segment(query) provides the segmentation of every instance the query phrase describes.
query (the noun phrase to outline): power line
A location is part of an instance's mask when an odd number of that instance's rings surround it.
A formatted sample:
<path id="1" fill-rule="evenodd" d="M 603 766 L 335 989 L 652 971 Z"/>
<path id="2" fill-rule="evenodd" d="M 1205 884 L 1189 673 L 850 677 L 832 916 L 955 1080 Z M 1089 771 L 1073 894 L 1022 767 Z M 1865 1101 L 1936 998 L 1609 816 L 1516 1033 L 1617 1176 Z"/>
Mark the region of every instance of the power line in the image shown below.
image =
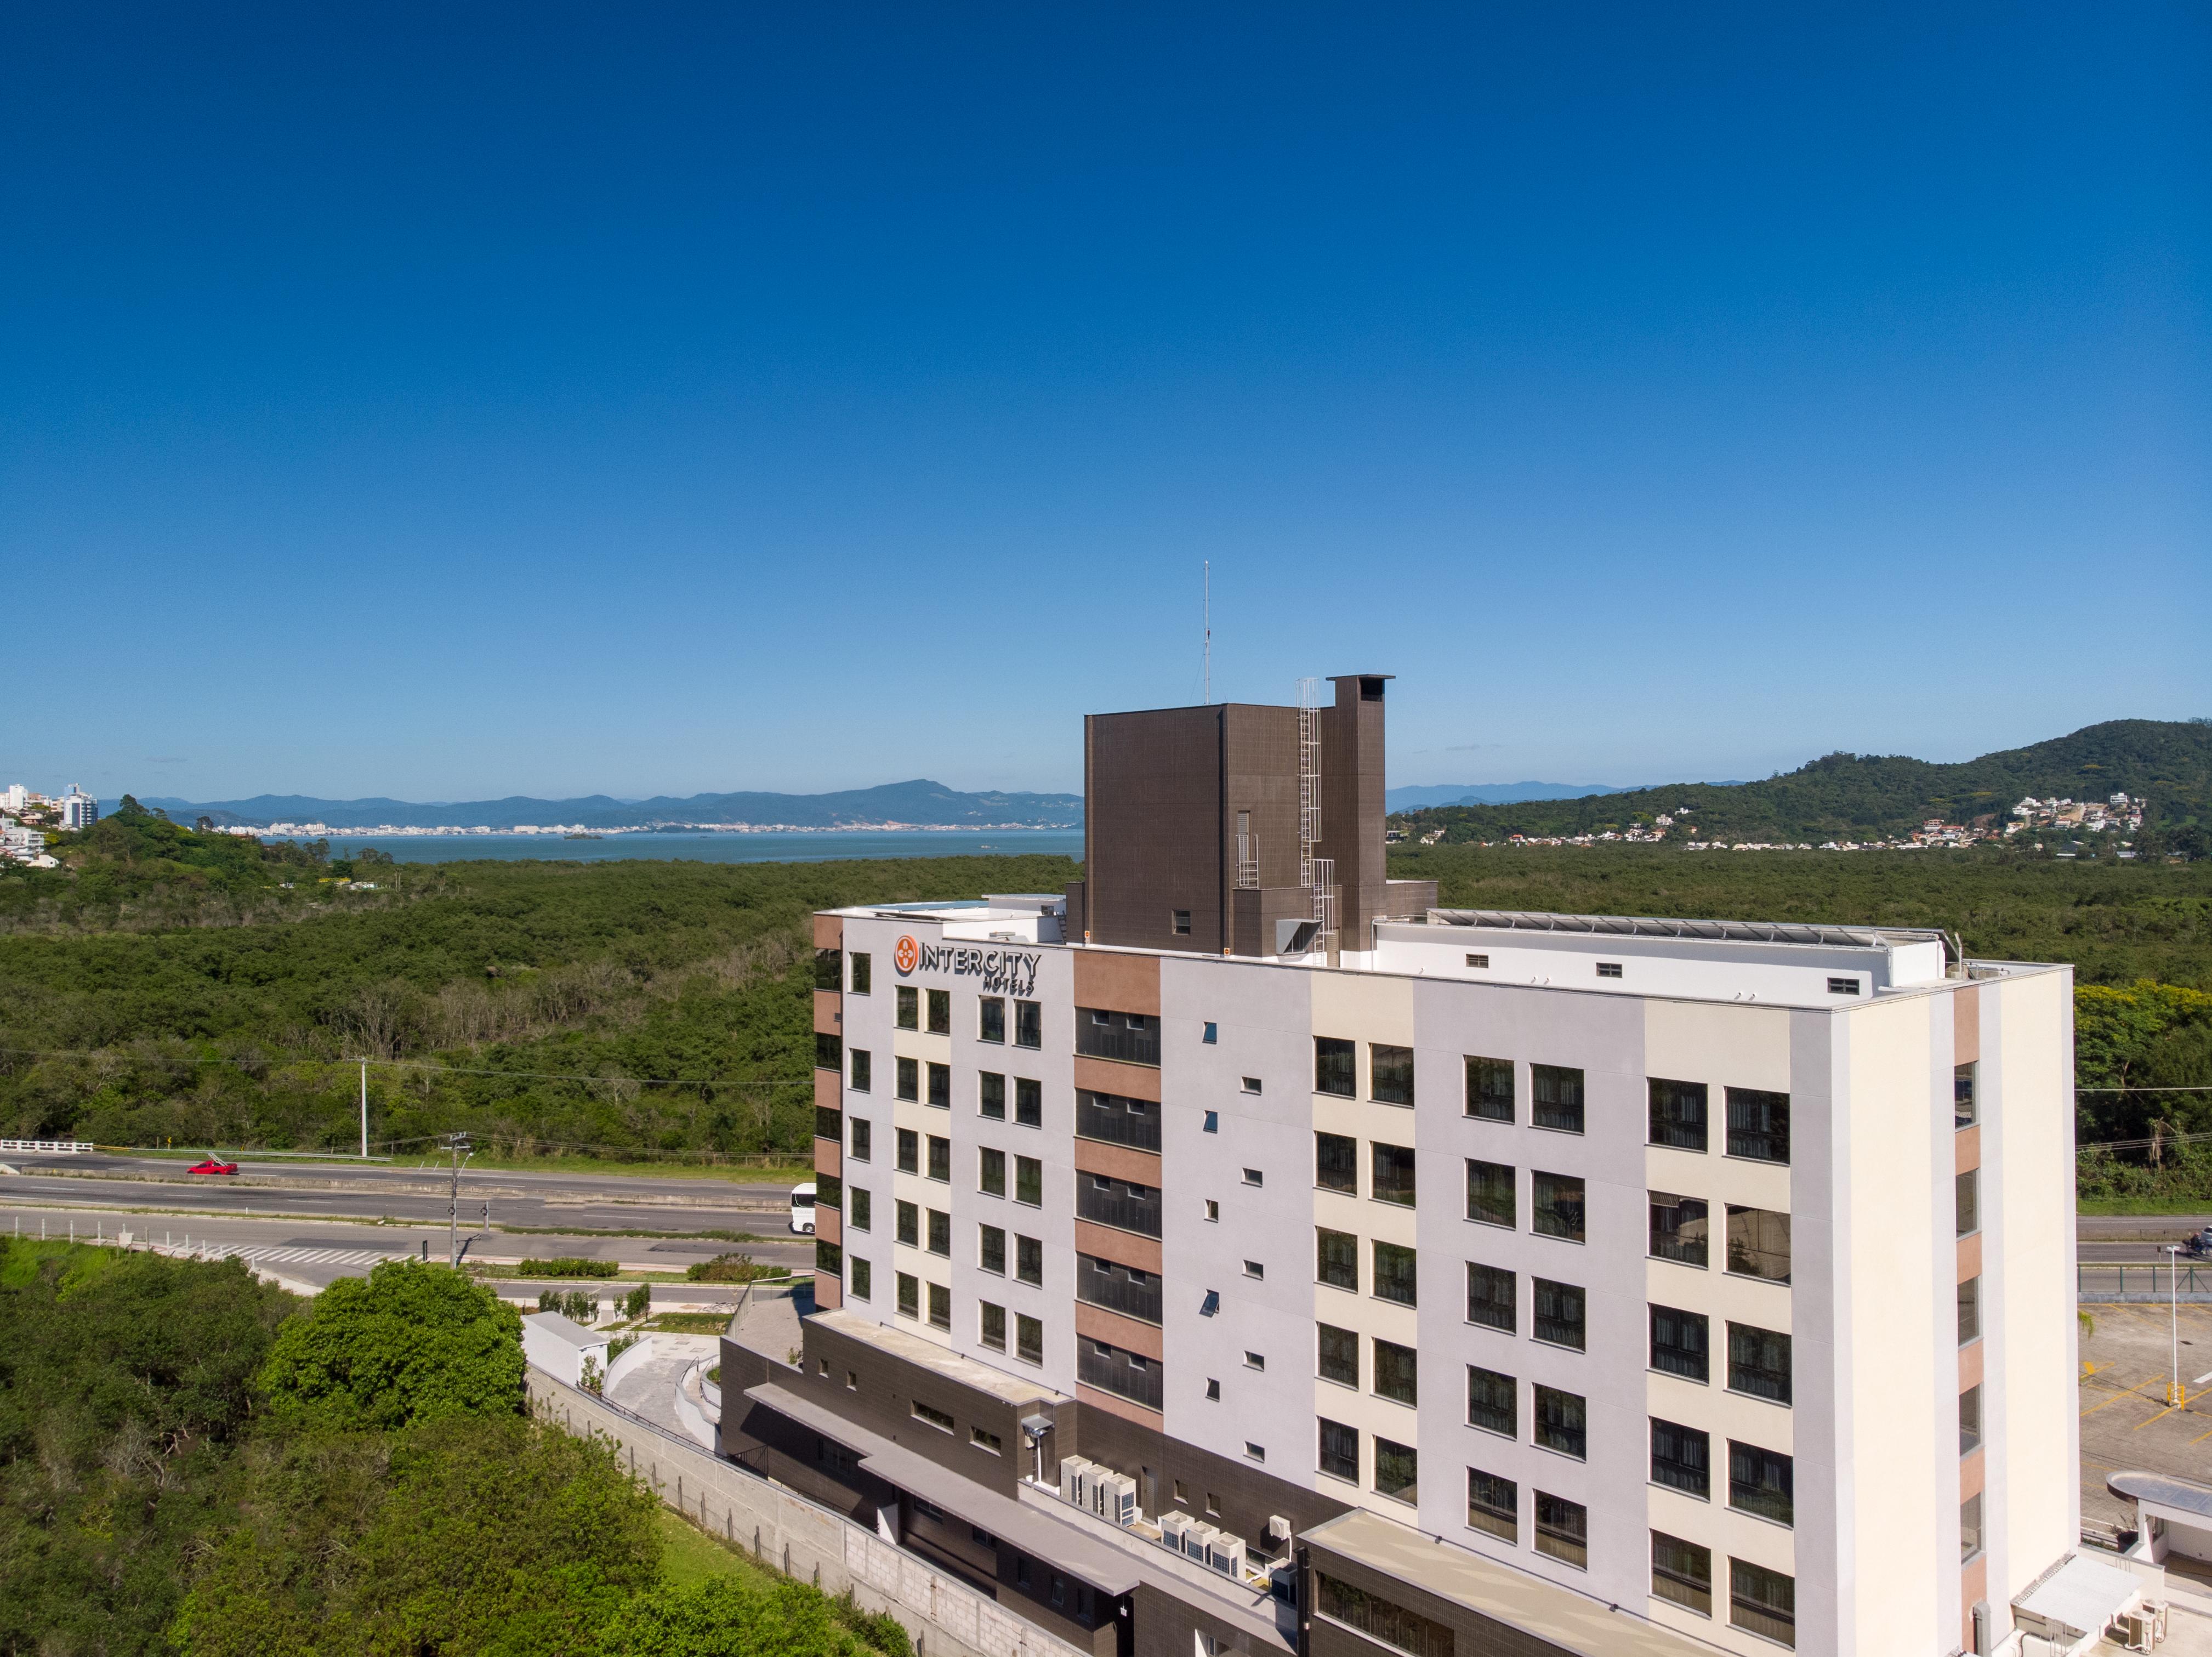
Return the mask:
<path id="1" fill-rule="evenodd" d="M 2075 1093 L 2177 1093 L 2212 1092 L 2212 1083 L 2186 1086 L 2149 1087 L 2122 1086 L 2076 1087 Z"/>
<path id="2" fill-rule="evenodd" d="M 258 1064 L 296 1063 L 371 1067 L 378 1069 L 426 1071 L 442 1075 L 579 1081 L 591 1082 L 628 1082 L 641 1086 L 782 1087 L 811 1089 L 812 1082 L 753 1078 L 651 1078 L 589 1073 L 558 1073 L 457 1066 L 420 1061 L 396 1061 L 280 1054 L 273 1057 L 240 1057 L 195 1055 L 191 1063 L 248 1067 Z M 0 1053 L 33 1057 L 107 1059 L 132 1057 L 112 1050 L 40 1050 L 0 1047 Z"/>

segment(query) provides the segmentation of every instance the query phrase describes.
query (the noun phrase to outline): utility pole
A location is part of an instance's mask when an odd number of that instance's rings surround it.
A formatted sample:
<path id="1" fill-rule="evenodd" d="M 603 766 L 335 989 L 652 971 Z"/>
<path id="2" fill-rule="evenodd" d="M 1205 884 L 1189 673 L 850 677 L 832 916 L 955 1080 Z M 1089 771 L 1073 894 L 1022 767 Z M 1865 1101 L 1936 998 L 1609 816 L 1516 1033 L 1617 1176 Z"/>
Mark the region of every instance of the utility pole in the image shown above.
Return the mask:
<path id="1" fill-rule="evenodd" d="M 460 1263 L 461 1246 L 458 1234 L 459 1176 L 467 1156 L 472 1154 L 468 1135 L 464 1133 L 448 1136 L 447 1143 L 452 1156 L 452 1181 L 449 1212 L 449 1264 L 457 1270 Z"/>
<path id="2" fill-rule="evenodd" d="M 1211 638 L 1210 617 L 1210 560 L 1202 561 L 1203 583 L 1202 619 L 1204 633 L 1203 673 L 1203 704 L 1211 704 L 1210 683 Z"/>
<path id="3" fill-rule="evenodd" d="M 2164 1250 L 2169 1256 L 2170 1331 L 2172 1358 L 2172 1379 L 2167 1400 L 2169 1407 L 2181 1407 L 2186 1401 L 2179 1374 L 2178 1307 L 2178 1279 L 2179 1245 L 2166 1245 Z"/>
<path id="4" fill-rule="evenodd" d="M 360 1099 L 361 1118 L 361 1157 L 365 1161 L 368 1157 L 368 1111 L 367 1063 L 364 1058 L 361 1063 L 361 1086 Z"/>

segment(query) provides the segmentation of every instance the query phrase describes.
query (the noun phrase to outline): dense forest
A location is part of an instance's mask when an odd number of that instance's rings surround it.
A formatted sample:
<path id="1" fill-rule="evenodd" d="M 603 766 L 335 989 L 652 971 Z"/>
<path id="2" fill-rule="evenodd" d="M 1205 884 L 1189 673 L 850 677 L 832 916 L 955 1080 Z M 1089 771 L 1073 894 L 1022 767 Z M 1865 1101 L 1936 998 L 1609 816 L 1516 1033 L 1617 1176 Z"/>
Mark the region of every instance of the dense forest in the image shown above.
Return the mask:
<path id="1" fill-rule="evenodd" d="M 310 1305 L 255 1281 L 237 1260 L 215 1264 L 0 1238 L 0 1657 L 246 1657 L 246 1654 L 435 1652 L 506 1657 L 912 1657 L 903 1629 L 757 1566 L 685 1526 L 620 1466 L 606 1441 L 580 1440 L 526 1418 L 517 1312 L 443 1266 L 387 1263 L 366 1279 L 342 1279 Z"/>
<path id="2" fill-rule="evenodd" d="M 1077 869 L 1061 858 L 939 859 L 780 865 L 638 861 L 347 865 L 318 847 L 265 849 L 127 808 L 63 844 L 64 870 L 0 875 L 0 1136 L 78 1136 L 106 1143 L 307 1148 L 352 1146 L 358 1131 L 358 1058 L 369 1058 L 373 1137 L 402 1147 L 459 1128 L 509 1155 L 569 1149 L 704 1161 L 805 1147 L 811 1123 L 809 913 L 834 905 L 1059 888 Z M 1514 850 L 1449 844 L 1393 848 L 1393 875 L 1437 880 L 1446 905 L 1934 926 L 1954 931 L 1974 955 L 2072 962 L 2081 985 L 2081 1085 L 2131 1091 L 2083 1095 L 2084 1143 L 2212 1130 L 2212 1097 L 2134 1091 L 2212 1081 L 2212 863 L 2033 862 L 1961 851 L 1789 857 L 1710 856 L 1664 845 Z"/>
<path id="3" fill-rule="evenodd" d="M 2202 857 L 2212 850 L 2212 720 L 2181 722 L 2126 720 L 2094 725 L 2060 738 L 1956 764 L 1932 764 L 1909 758 L 1832 753 L 1783 776 L 1738 784 L 1686 783 L 1569 800 L 1430 808 L 1392 819 L 1418 834 L 1443 828 L 1448 843 L 1496 841 L 1516 833 L 1559 837 L 1650 824 L 1661 813 L 1691 818 L 1673 831 L 1677 838 L 1812 841 L 1895 836 L 1934 818 L 1966 825 L 1994 813 L 2000 819 L 2026 795 L 2102 801 L 2116 790 L 2148 799 L 2142 849 L 2178 850 Z"/>

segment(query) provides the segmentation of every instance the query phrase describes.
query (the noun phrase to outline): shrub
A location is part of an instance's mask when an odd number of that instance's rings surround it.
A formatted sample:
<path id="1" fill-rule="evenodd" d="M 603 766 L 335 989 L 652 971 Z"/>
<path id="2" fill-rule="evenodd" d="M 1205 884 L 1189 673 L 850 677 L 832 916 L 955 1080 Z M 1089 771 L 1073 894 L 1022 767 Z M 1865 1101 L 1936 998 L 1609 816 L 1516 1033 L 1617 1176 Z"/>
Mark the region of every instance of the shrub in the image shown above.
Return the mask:
<path id="1" fill-rule="evenodd" d="M 514 1269 L 514 1275 L 523 1277 L 612 1278 L 618 1274 L 618 1263 L 571 1257 L 557 1257 L 542 1260 L 523 1260 Z"/>
<path id="2" fill-rule="evenodd" d="M 756 1264 L 749 1255 L 740 1252 L 726 1252 L 707 1261 L 695 1263 L 687 1269 L 686 1278 L 692 1281 L 742 1282 L 786 1275 L 787 1268 Z"/>
<path id="3" fill-rule="evenodd" d="M 651 1308 L 651 1292 L 649 1285 L 641 1283 L 629 1292 L 622 1304 L 625 1317 L 635 1319 L 646 1315 Z"/>

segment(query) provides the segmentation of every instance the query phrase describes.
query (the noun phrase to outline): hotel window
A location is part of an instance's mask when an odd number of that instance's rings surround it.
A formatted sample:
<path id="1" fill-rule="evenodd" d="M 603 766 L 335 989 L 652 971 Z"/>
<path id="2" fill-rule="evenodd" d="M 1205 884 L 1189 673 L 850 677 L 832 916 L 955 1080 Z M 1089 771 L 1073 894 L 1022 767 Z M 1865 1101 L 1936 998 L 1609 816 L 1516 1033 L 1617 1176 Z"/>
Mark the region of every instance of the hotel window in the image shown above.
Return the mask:
<path id="1" fill-rule="evenodd" d="M 1703 1269 L 1709 1264 L 1709 1206 L 1705 1200 L 1655 1191 L 1649 1193 L 1649 1253 L 1651 1258 L 1670 1260 Z"/>
<path id="2" fill-rule="evenodd" d="M 1981 1334 L 1979 1277 L 1975 1277 L 1959 1283 L 1957 1292 L 1957 1316 L 1958 1343 L 1962 1347 L 1978 1338 Z"/>
<path id="3" fill-rule="evenodd" d="M 1221 1384 L 1218 1379 L 1210 1378 L 1206 1381 L 1205 1399 L 1209 1402 L 1218 1402 L 1221 1400 Z"/>
<path id="4" fill-rule="evenodd" d="M 1651 1078 L 1647 1081 L 1649 1100 L 1649 1143 L 1656 1147 L 1677 1148 L 1702 1153 L 1707 1149 L 1707 1085 Z"/>
<path id="5" fill-rule="evenodd" d="M 951 997 L 949 990 L 932 989 L 927 991 L 927 1030 L 929 1033 L 948 1035 L 951 1034 Z"/>
<path id="6" fill-rule="evenodd" d="M 1980 1447 L 1981 1440 L 1981 1387 L 1978 1385 L 1965 1390 L 1959 1398 L 1960 1453 L 1962 1457 Z"/>
<path id="7" fill-rule="evenodd" d="M 1004 1121 L 1006 1113 L 1006 1078 L 1002 1074 L 984 1072 L 979 1074 L 979 1114 L 984 1118 Z"/>
<path id="8" fill-rule="evenodd" d="M 1265 1268 L 1263 1263 L 1249 1258 L 1243 1261 L 1243 1272 L 1248 1278 L 1257 1280 L 1264 1280 Z"/>
<path id="9" fill-rule="evenodd" d="M 1656 1531 L 1650 1533 L 1652 1560 L 1652 1596 L 1668 1600 L 1705 1617 L 1711 1614 L 1711 1550 Z"/>
<path id="10" fill-rule="evenodd" d="M 1793 1648 L 1795 1644 L 1795 1584 L 1793 1577 L 1732 1557 L 1729 1561 L 1730 1624 Z"/>
<path id="11" fill-rule="evenodd" d="M 854 1092 L 865 1093 L 872 1091 L 872 1057 L 868 1050 L 848 1049 L 850 1065 L 850 1087 Z"/>
<path id="12" fill-rule="evenodd" d="M 1204 1021 L 1201 1040 L 1204 1045 L 1217 1045 L 1217 1025 L 1215 1021 Z"/>
<path id="13" fill-rule="evenodd" d="M 1407 1405 L 1418 1405 L 1417 1355 L 1414 1349 L 1377 1338 L 1373 1341 L 1373 1391 L 1377 1396 Z"/>
<path id="14" fill-rule="evenodd" d="M 1360 1362 L 1360 1337 L 1356 1332 L 1325 1324 L 1317 1325 L 1317 1374 L 1321 1379 L 1355 1388 L 1359 1386 Z"/>
<path id="15" fill-rule="evenodd" d="M 1791 1281 L 1791 1218 L 1789 1215 L 1728 1203 L 1727 1208 L 1727 1270 L 1730 1273 L 1787 1284 Z"/>
<path id="16" fill-rule="evenodd" d="M 951 1325 L 951 1292 L 948 1286 L 932 1282 L 928 1286 L 928 1322 L 933 1327 L 949 1331 Z"/>
<path id="17" fill-rule="evenodd" d="M 933 1107 L 949 1110 L 951 1101 L 951 1074 L 949 1065 L 931 1062 L 927 1065 L 927 1103 Z"/>
<path id="18" fill-rule="evenodd" d="M 1710 1380 L 1710 1320 L 1705 1314 L 1653 1304 L 1650 1307 L 1650 1366 L 1652 1369 L 1703 1383 Z"/>
<path id="19" fill-rule="evenodd" d="M 1787 1526 L 1794 1524 L 1794 1461 L 1790 1456 L 1731 1441 L 1729 1446 L 1729 1507 Z"/>
<path id="20" fill-rule="evenodd" d="M 1249 1368 L 1264 1372 L 1266 1366 L 1265 1355 L 1248 1349 L 1243 1354 L 1244 1366 Z"/>
<path id="21" fill-rule="evenodd" d="M 920 1065 L 916 1058 L 899 1057 L 895 1059 L 895 1094 L 900 1100 L 915 1101 L 920 1098 Z"/>
<path id="22" fill-rule="evenodd" d="M 1729 1390 L 1785 1404 L 1792 1403 L 1791 1336 L 1732 1322 L 1729 1323 Z"/>
<path id="23" fill-rule="evenodd" d="M 1654 1418 L 1650 1420 L 1650 1482 L 1675 1489 L 1700 1500 L 1711 1499 L 1711 1435 L 1704 1430 Z"/>
<path id="24" fill-rule="evenodd" d="M 817 948 L 815 953 L 815 989 L 834 993 L 841 989 L 842 978 L 842 953 L 841 948 Z"/>
<path id="25" fill-rule="evenodd" d="M 1584 1131 L 1584 1073 L 1581 1069 L 1532 1064 L 1532 1124 L 1536 1127 L 1579 1134 Z"/>
<path id="26" fill-rule="evenodd" d="M 872 1161 L 872 1124 L 865 1119 L 851 1119 L 849 1123 L 851 1143 L 850 1154 L 853 1159 L 860 1161 Z"/>
<path id="27" fill-rule="evenodd" d="M 1453 1632 L 1447 1627 L 1316 1570 L 1315 1575 L 1319 1612 L 1379 1643 L 1415 1657 L 1452 1657 L 1454 1648 Z"/>
<path id="28" fill-rule="evenodd" d="M 1207 1134 L 1218 1134 L 1218 1112 L 1212 1110 L 1208 1110 L 1203 1112 L 1201 1131 Z"/>
<path id="29" fill-rule="evenodd" d="M 913 1275 L 902 1272 L 896 1274 L 896 1304 L 899 1315 L 917 1319 L 920 1315 L 920 1294 L 919 1279 Z"/>
<path id="30" fill-rule="evenodd" d="M 1358 1193 L 1358 1140 L 1351 1136 L 1316 1131 L 1316 1187 L 1355 1196 Z"/>
<path id="31" fill-rule="evenodd" d="M 867 995 L 872 993 L 872 956 L 866 953 L 854 953 L 849 956 L 850 966 L 851 992 L 857 995 Z"/>
<path id="32" fill-rule="evenodd" d="M 1177 935 L 1188 935 L 1191 932 L 1191 911 L 1185 909 L 1171 911 L 1171 932 Z"/>
<path id="33" fill-rule="evenodd" d="M 872 1266 L 868 1261 L 853 1256 L 849 1258 L 850 1274 L 850 1292 L 854 1298 L 863 1301 L 872 1300 Z"/>
<path id="34" fill-rule="evenodd" d="M 927 1137 L 927 1179 L 949 1184 L 951 1180 L 951 1140 L 947 1137 L 930 1134 Z"/>
<path id="35" fill-rule="evenodd" d="M 1486 970 L 1490 965 L 1490 960 L 1487 953 L 1468 953 L 1465 956 L 1466 967 L 1480 970 Z"/>
<path id="36" fill-rule="evenodd" d="M 1465 1113 L 1468 1117 L 1510 1123 L 1515 1119 L 1515 1067 L 1511 1061 L 1469 1056 L 1465 1058 Z"/>
<path id="37" fill-rule="evenodd" d="M 1319 1417 L 1319 1465 L 1322 1473 L 1357 1484 L 1359 1477 L 1359 1435 L 1356 1428 Z"/>
<path id="38" fill-rule="evenodd" d="M 1374 1438 L 1374 1489 L 1379 1494 L 1410 1504 L 1418 1503 L 1418 1453 L 1415 1448 L 1377 1436 Z"/>
<path id="39" fill-rule="evenodd" d="M 1003 1150 L 981 1147 L 979 1150 L 979 1190 L 985 1194 L 1004 1197 L 1006 1193 L 1006 1158 Z"/>
<path id="40" fill-rule="evenodd" d="M 1244 1453 L 1247 1459 L 1263 1464 L 1266 1459 L 1266 1452 L 1264 1447 L 1253 1441 L 1247 1441 L 1244 1446 Z"/>
<path id="41" fill-rule="evenodd" d="M 854 1187 L 849 1190 L 849 1223 L 853 1229 L 865 1232 L 872 1229 L 872 1194 L 867 1189 Z"/>
<path id="42" fill-rule="evenodd" d="M 955 1419 L 951 1414 L 917 1400 L 912 1400 L 910 1405 L 911 1415 L 914 1418 L 947 1434 L 955 1433 L 957 1426 Z M 942 1518 L 940 1514 L 931 1514 L 929 1517 Z"/>
<path id="43" fill-rule="evenodd" d="M 895 1236 L 899 1244 L 909 1246 L 919 1246 L 920 1208 L 916 1203 L 902 1200 L 895 1201 Z"/>
<path id="44" fill-rule="evenodd" d="M 1076 1009 L 1075 1041 L 1077 1054 L 1157 1068 L 1160 1063 L 1160 1022 L 1158 1016 L 1080 1007 Z"/>
<path id="45" fill-rule="evenodd" d="M 1409 1207 L 1416 1206 L 1416 1173 L 1413 1148 L 1370 1142 L 1370 1195 L 1374 1200 Z"/>
<path id="46" fill-rule="evenodd" d="M 1352 1040 L 1316 1037 L 1315 1041 L 1315 1093 L 1345 1097 L 1357 1096 L 1357 1045 Z"/>
<path id="47" fill-rule="evenodd" d="M 1510 1270 L 1470 1263 L 1467 1266 L 1467 1321 L 1512 1334 L 1517 1331 L 1517 1306 L 1516 1274 Z"/>
<path id="48" fill-rule="evenodd" d="M 1468 1369 L 1468 1422 L 1472 1427 L 1517 1439 L 1517 1398 L 1516 1380 L 1509 1375 L 1470 1365 Z"/>
<path id="49" fill-rule="evenodd" d="M 1003 1276 L 1006 1270 L 1006 1234 L 1002 1228 L 986 1225 L 979 1228 L 979 1266 L 984 1272 Z"/>
<path id="50" fill-rule="evenodd" d="M 982 996 L 978 999 L 978 1026 L 977 1039 L 981 1042 L 1003 1045 L 1006 1039 L 1006 1013 L 1004 998 L 996 996 Z"/>
<path id="51" fill-rule="evenodd" d="M 1470 1159 L 1466 1161 L 1466 1217 L 1471 1221 L 1510 1228 L 1517 1228 L 1517 1214 L 1515 1167 Z"/>
<path id="52" fill-rule="evenodd" d="M 843 1274 L 843 1260 L 842 1246 L 838 1244 L 817 1238 L 815 1246 L 815 1264 L 818 1271 L 842 1278 Z"/>
<path id="53" fill-rule="evenodd" d="M 895 1002 L 895 1021 L 896 1028 L 911 1031 L 919 1030 L 919 991 L 915 986 L 896 986 Z"/>
<path id="54" fill-rule="evenodd" d="M 1954 1180 L 1954 1219 L 1956 1235 L 1962 1238 L 1980 1230 L 1978 1207 L 1978 1168 L 1956 1174 Z"/>
<path id="55" fill-rule="evenodd" d="M 1240 1080 L 1240 1090 L 1245 1094 L 1258 1096 L 1263 1092 L 1263 1085 L 1261 1078 L 1251 1076 L 1242 1076 Z"/>
<path id="56" fill-rule="evenodd" d="M 973 1447 L 995 1455 L 1003 1455 L 1003 1441 L 1000 1435 L 977 1425 L 971 1427 L 971 1443 Z M 982 1545 L 991 1545 L 987 1534 L 981 1532 L 980 1527 L 971 1527 L 971 1538 Z"/>
<path id="57" fill-rule="evenodd" d="M 1601 978 L 1620 979 L 1623 976 L 1623 966 L 1620 963 L 1598 962 L 1595 965 L 1596 976 Z"/>
<path id="58" fill-rule="evenodd" d="M 1016 1157 L 1015 1201 L 1024 1205 L 1042 1206 L 1042 1162 L 1040 1159 L 1027 1157 Z"/>
<path id="59" fill-rule="evenodd" d="M 1042 1245 L 1041 1240 L 1017 1234 L 1017 1281 L 1041 1287 L 1042 1274 Z"/>
<path id="60" fill-rule="evenodd" d="M 1954 1128 L 1961 1129 L 1973 1124 L 1978 1119 L 1978 1063 L 1971 1063 L 1954 1067 Z"/>
<path id="61" fill-rule="evenodd" d="M 1317 1228 L 1316 1281 L 1324 1285 L 1357 1292 L 1358 1286 L 1358 1239 L 1353 1234 Z"/>
<path id="62" fill-rule="evenodd" d="M 1516 1483 L 1470 1467 L 1468 1471 L 1468 1524 L 1470 1528 L 1480 1531 L 1510 1544 L 1517 1542 L 1517 1486 Z"/>
<path id="63" fill-rule="evenodd" d="M 1857 996 L 1862 992 L 1859 980 L 1854 977 L 1830 977 L 1827 980 L 1828 992 L 1834 995 Z"/>
<path id="64" fill-rule="evenodd" d="M 1960 1505 L 1960 1555 L 1962 1563 L 1971 1560 L 1982 1552 L 1984 1545 L 1983 1514 L 1984 1508 L 1984 1493 L 1977 1492 Z"/>
<path id="65" fill-rule="evenodd" d="M 1731 1156 L 1787 1165 L 1790 1161 L 1790 1094 L 1730 1087 L 1726 1089 L 1728 1120 L 1727 1154 Z"/>
<path id="66" fill-rule="evenodd" d="M 1580 1242 L 1584 1240 L 1584 1182 L 1581 1178 L 1532 1171 L 1532 1230 L 1536 1234 Z"/>
<path id="67" fill-rule="evenodd" d="M 1540 1491 L 1535 1492 L 1535 1550 L 1578 1569 L 1588 1569 L 1588 1509 L 1583 1505 Z"/>
<path id="68" fill-rule="evenodd" d="M 817 1106 L 815 1109 L 814 1136 L 817 1138 L 836 1141 L 842 1139 L 843 1116 L 842 1111 L 834 1107 Z"/>
<path id="69" fill-rule="evenodd" d="M 930 1209 L 927 1211 L 927 1252 L 949 1258 L 951 1252 L 951 1215 L 942 1211 Z"/>
<path id="70" fill-rule="evenodd" d="M 1015 1081 L 1015 1117 L 1017 1126 L 1040 1127 L 1042 1124 L 1042 1104 L 1041 1082 L 1033 1079 L 1017 1077 Z"/>
<path id="71" fill-rule="evenodd" d="M 1372 1246 L 1373 1297 L 1411 1307 L 1417 1305 L 1416 1250 L 1411 1247 L 1376 1240 Z"/>
<path id="72" fill-rule="evenodd" d="M 1532 1385 L 1533 1441 L 1537 1446 L 1579 1459 L 1587 1459 L 1586 1401 L 1580 1396 L 1540 1385 Z"/>
<path id="73" fill-rule="evenodd" d="M 1042 1320 L 1025 1314 L 1017 1314 L 1017 1357 L 1033 1363 L 1042 1363 L 1043 1355 L 1043 1336 Z"/>
<path id="74" fill-rule="evenodd" d="M 843 1069 L 842 1039 L 835 1033 L 817 1033 L 815 1036 L 816 1057 L 814 1068 L 840 1072 Z"/>
<path id="75" fill-rule="evenodd" d="M 1015 1015 L 1015 1046 L 1034 1049 L 1041 1048 L 1041 1005 L 1038 1002 L 1017 999 L 1014 1003 Z"/>
<path id="76" fill-rule="evenodd" d="M 1415 1104 L 1413 1051 L 1410 1047 L 1370 1044 L 1370 1099 L 1376 1102 L 1410 1106 Z"/>
<path id="77" fill-rule="evenodd" d="M 990 1349 L 1005 1352 L 1006 1345 L 1006 1313 L 1004 1307 L 981 1301 L 979 1305 L 980 1318 L 979 1337 L 981 1344 Z"/>
<path id="78" fill-rule="evenodd" d="M 1535 1341 L 1581 1351 L 1586 1348 L 1586 1299 L 1583 1288 L 1535 1277 L 1532 1278 L 1534 1312 L 1532 1335 Z"/>

